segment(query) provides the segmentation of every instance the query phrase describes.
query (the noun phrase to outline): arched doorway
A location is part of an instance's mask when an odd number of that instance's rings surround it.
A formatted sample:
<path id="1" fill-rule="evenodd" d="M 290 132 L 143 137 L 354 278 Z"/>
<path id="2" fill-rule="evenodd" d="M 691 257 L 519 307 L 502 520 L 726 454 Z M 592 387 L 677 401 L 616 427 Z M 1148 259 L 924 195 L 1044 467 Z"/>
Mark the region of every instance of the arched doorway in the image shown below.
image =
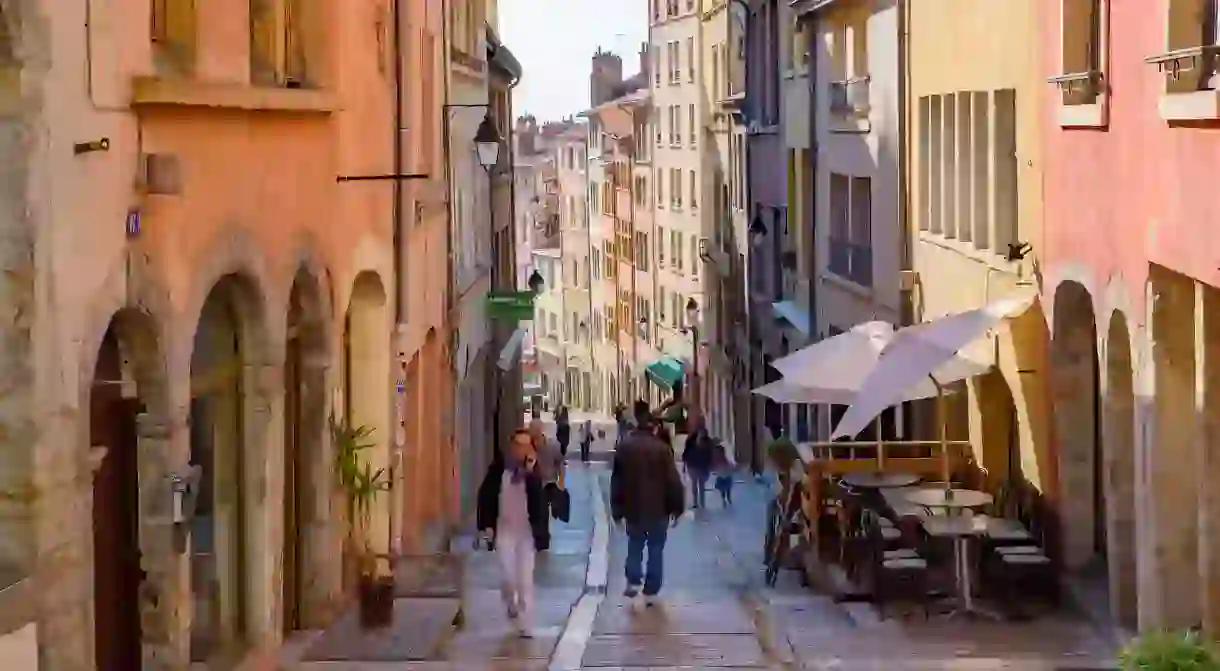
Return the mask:
<path id="1" fill-rule="evenodd" d="M 1192 278 L 1152 265 L 1149 278 L 1153 290 L 1152 321 L 1154 396 L 1152 401 L 1155 417 L 1150 456 L 1151 506 L 1155 528 L 1155 575 L 1161 606 L 1157 626 L 1178 628 L 1198 625 L 1201 619 L 1201 577 L 1199 565 L 1199 486 L 1200 482 L 1199 423 L 1196 408 L 1195 290 Z"/>
<path id="2" fill-rule="evenodd" d="M 321 578 L 325 537 L 319 537 L 320 510 L 327 500 L 329 473 L 323 459 L 323 438 L 326 427 L 326 404 L 325 383 L 327 359 L 326 334 L 320 288 L 316 279 L 302 268 L 295 276 L 288 305 L 284 375 L 284 468 L 283 629 L 286 634 L 317 623 L 317 608 L 325 602 L 324 582 Z"/>
<path id="3" fill-rule="evenodd" d="M 368 440 L 374 446 L 365 452 L 373 471 L 380 469 L 390 472 L 390 444 L 392 433 L 388 422 L 392 406 L 391 383 L 391 327 L 387 312 L 387 295 L 378 274 L 365 271 L 356 276 L 345 318 L 344 347 L 344 381 L 345 417 L 351 427 L 365 427 L 371 431 Z M 370 530 L 372 547 L 375 552 L 386 555 L 389 551 L 391 534 L 389 514 L 390 502 L 389 495 L 378 496 L 372 507 Z"/>
<path id="4" fill-rule="evenodd" d="M 95 665 L 99 671 L 138 671 L 142 665 L 142 645 L 140 587 L 145 577 L 141 565 L 139 480 L 140 460 L 139 415 L 149 413 L 164 416 L 164 369 L 161 352 L 150 317 L 126 308 L 112 318 L 98 351 L 88 397 L 90 443 L 96 467 L 93 482 L 93 564 Z"/>
<path id="5" fill-rule="evenodd" d="M 1106 575 L 1105 563 L 1107 550 L 1102 447 L 1100 439 L 1099 366 L 1095 320 L 1091 297 L 1083 286 L 1074 282 L 1063 282 L 1056 290 L 1054 301 L 1054 324 L 1052 346 L 1052 374 L 1054 383 L 1055 419 L 1058 442 L 1058 499 L 1061 525 L 1058 543 L 1064 566 L 1071 572 L 1084 572 L 1093 577 Z"/>
<path id="6" fill-rule="evenodd" d="M 1116 311 L 1111 317 L 1106 340 L 1106 380 L 1103 431 L 1105 450 L 1105 481 L 1107 510 L 1106 517 L 1109 523 L 1107 555 L 1109 559 L 1109 595 L 1111 616 L 1118 622 L 1133 629 L 1137 624 L 1137 572 L 1135 517 L 1135 488 L 1134 391 L 1130 333 L 1123 314 Z"/>
<path id="7" fill-rule="evenodd" d="M 259 582 L 251 573 L 257 530 L 252 528 L 251 484 L 262 479 L 257 476 L 259 446 L 253 444 L 254 399 L 259 394 L 253 369 L 260 359 L 262 315 L 260 296 L 247 278 L 228 274 L 214 285 L 204 303 L 195 332 L 191 359 L 190 464 L 200 469 L 199 490 L 191 536 L 191 586 L 194 608 L 192 619 L 190 650 L 192 661 L 218 668 L 231 667 L 252 641 L 254 618 L 249 598 Z"/>

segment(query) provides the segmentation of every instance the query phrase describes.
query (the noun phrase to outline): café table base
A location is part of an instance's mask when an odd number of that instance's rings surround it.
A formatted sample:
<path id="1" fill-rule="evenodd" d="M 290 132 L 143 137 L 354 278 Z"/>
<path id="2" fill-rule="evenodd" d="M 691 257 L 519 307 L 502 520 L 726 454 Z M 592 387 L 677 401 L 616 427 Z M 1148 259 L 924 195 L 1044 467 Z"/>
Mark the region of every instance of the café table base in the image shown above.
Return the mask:
<path id="1" fill-rule="evenodd" d="M 966 537 L 958 537 L 954 539 L 955 573 L 958 585 L 959 598 L 957 607 L 945 615 L 947 619 L 954 619 L 960 617 L 994 620 L 1001 620 L 1003 616 L 976 605 L 972 592 L 972 578 L 969 557 L 969 548 Z"/>

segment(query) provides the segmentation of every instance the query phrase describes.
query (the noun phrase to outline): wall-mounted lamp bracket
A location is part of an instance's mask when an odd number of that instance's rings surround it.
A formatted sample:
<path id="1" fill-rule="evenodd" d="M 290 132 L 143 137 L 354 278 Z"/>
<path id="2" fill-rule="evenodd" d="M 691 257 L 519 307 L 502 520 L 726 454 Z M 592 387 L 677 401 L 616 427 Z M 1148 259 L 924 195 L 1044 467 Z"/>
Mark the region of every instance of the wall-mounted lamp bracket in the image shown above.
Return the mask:
<path id="1" fill-rule="evenodd" d="M 108 151 L 110 147 L 110 139 L 104 137 L 96 140 L 85 142 L 79 142 L 74 144 L 74 154 L 77 155 L 100 151 Z"/>

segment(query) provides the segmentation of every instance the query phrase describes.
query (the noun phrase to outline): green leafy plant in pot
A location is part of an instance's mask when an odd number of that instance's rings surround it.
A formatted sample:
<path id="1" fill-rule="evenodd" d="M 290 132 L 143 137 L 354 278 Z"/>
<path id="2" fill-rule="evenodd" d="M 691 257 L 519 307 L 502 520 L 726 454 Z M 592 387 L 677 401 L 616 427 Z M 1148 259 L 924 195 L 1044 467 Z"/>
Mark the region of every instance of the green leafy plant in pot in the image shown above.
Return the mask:
<path id="1" fill-rule="evenodd" d="M 1163 631 L 1147 633 L 1135 639 L 1124 648 L 1120 655 L 1120 668 L 1124 671 L 1220 671 L 1220 654 L 1214 646 L 1203 638 L 1200 633 L 1193 631 Z"/>
<path id="2" fill-rule="evenodd" d="M 392 622 L 395 584 L 391 566 L 384 573 L 380 571 L 379 557 L 372 547 L 371 526 L 372 508 L 377 496 L 390 489 L 389 476 L 385 468 L 373 469 L 363 454 L 374 446 L 370 439 L 374 429 L 362 425 L 353 427 L 346 421 L 338 421 L 332 415 L 330 423 L 335 453 L 335 469 L 339 487 L 344 495 L 348 519 L 350 524 L 346 551 L 357 567 L 359 611 L 361 625 L 367 628 L 387 626 Z"/>

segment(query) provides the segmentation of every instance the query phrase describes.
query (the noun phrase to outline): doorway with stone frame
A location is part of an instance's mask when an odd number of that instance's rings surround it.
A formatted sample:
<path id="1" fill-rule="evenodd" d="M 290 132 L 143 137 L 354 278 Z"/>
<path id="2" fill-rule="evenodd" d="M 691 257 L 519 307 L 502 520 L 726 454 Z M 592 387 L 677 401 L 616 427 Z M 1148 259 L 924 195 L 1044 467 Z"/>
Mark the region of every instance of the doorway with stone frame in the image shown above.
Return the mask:
<path id="1" fill-rule="evenodd" d="M 325 389 L 328 352 L 323 292 L 316 277 L 301 267 L 294 278 L 288 306 L 284 374 L 284 477 L 283 620 L 284 635 L 322 623 L 323 611 L 329 599 L 327 573 L 328 539 L 325 511 L 329 503 L 331 473 L 325 453 L 326 412 L 327 398 Z"/>
<path id="2" fill-rule="evenodd" d="M 162 455 L 156 453 L 159 446 L 143 438 L 149 425 L 164 422 L 166 405 L 165 366 L 152 317 L 135 309 L 125 307 L 112 316 L 95 357 L 88 393 L 90 458 L 93 468 L 92 517 L 94 664 L 99 671 L 138 671 L 142 666 L 144 639 L 142 628 L 146 574 L 142 551 L 151 541 L 141 537 L 141 472 L 148 472 Z"/>
<path id="3" fill-rule="evenodd" d="M 200 469 L 199 493 L 191 533 L 190 556 L 190 583 L 193 607 L 189 654 L 193 663 L 206 664 L 209 669 L 233 669 L 256 639 L 258 625 L 265 617 L 256 604 L 265 600 L 263 581 L 255 569 L 267 542 L 256 522 L 260 502 L 252 499 L 253 492 L 266 490 L 255 485 L 265 480 L 259 475 L 263 446 L 258 444 L 259 418 L 266 419 L 264 394 L 257 375 L 266 348 L 261 295 L 253 281 L 244 275 L 230 274 L 217 281 L 204 302 L 195 331 L 190 366 L 190 464 Z"/>

